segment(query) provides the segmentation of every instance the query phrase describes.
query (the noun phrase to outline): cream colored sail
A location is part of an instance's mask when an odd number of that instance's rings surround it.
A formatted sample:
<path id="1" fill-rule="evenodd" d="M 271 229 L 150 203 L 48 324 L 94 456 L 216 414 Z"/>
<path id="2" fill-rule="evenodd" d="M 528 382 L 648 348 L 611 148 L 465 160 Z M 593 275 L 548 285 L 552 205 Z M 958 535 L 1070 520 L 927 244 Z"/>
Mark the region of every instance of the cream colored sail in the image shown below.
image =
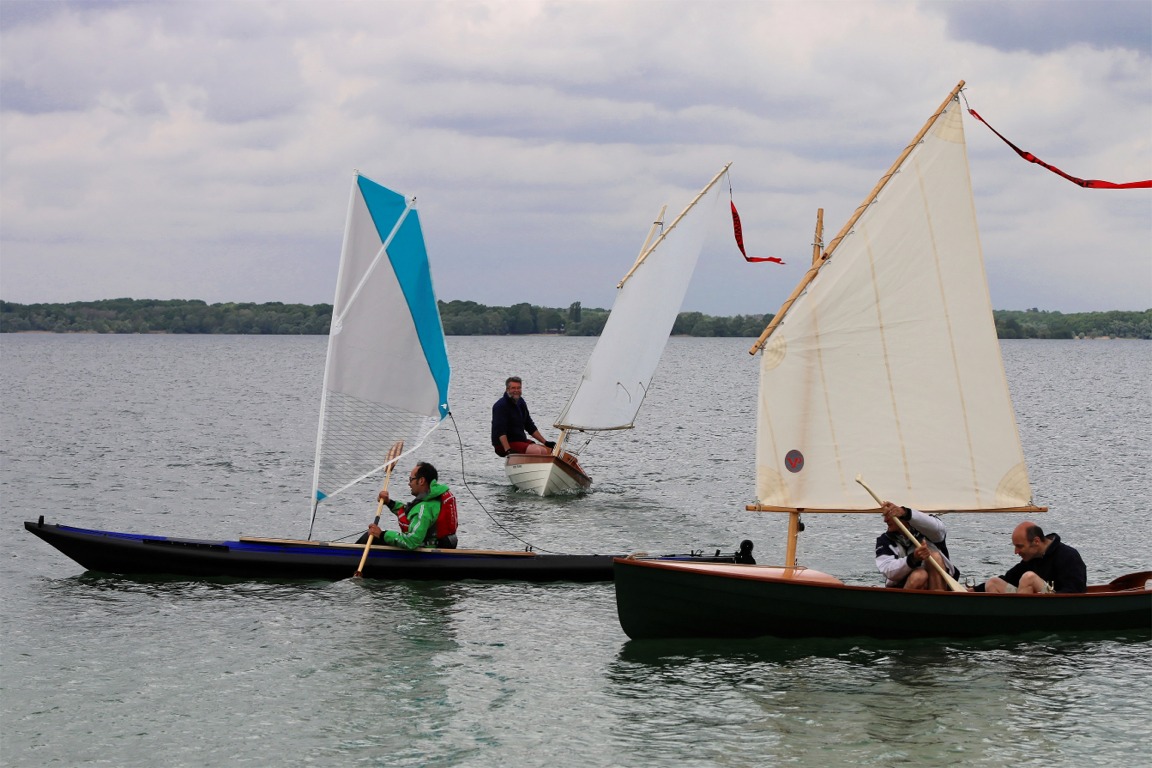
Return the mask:
<path id="1" fill-rule="evenodd" d="M 797 295 L 762 345 L 757 445 L 757 495 L 761 507 L 815 510 L 865 510 L 876 506 L 854 481 L 860 472 L 883 497 L 925 510 L 990 510 L 1030 506 L 1031 492 L 994 324 L 980 246 L 959 102 L 953 96 L 844 236 L 833 244 L 811 282 Z"/>

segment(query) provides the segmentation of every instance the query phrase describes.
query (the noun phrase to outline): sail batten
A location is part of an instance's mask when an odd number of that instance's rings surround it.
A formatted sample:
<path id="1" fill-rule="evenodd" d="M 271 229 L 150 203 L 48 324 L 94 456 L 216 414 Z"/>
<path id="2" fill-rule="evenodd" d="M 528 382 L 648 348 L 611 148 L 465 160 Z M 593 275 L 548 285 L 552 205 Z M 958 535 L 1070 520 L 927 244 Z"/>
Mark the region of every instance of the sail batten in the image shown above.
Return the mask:
<path id="1" fill-rule="evenodd" d="M 875 506 L 853 481 L 861 472 L 880 493 L 925 510 L 1034 509 L 992 314 L 976 222 L 960 108 L 954 94 L 901 157 L 813 267 L 762 338 L 757 447 L 757 496 L 759 509 L 866 510 Z"/>
<path id="2" fill-rule="evenodd" d="M 385 468 L 390 447 L 403 440 L 405 456 L 415 450 L 448 413 L 449 363 L 418 212 L 413 201 L 358 174 L 353 185 L 342 249 L 325 370 L 313 479 L 313 524 L 319 502 L 349 488 Z"/>

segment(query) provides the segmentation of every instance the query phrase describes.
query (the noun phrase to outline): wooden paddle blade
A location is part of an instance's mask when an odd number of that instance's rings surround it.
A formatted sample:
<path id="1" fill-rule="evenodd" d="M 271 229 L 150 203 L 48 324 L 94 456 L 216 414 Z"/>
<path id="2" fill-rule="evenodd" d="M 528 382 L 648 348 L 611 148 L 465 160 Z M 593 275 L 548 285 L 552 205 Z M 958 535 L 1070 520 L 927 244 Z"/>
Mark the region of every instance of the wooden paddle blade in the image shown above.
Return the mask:
<path id="1" fill-rule="evenodd" d="M 390 470 L 400 456 L 403 452 L 404 441 L 397 441 L 389 450 L 386 456 L 386 467 Z"/>

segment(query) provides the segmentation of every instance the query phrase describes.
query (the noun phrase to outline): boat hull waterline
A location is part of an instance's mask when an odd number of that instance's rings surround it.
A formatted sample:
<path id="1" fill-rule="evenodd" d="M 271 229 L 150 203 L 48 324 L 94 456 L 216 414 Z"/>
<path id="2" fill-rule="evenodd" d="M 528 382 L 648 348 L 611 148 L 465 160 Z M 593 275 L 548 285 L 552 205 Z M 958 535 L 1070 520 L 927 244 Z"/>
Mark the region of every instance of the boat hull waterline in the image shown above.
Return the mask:
<path id="1" fill-rule="evenodd" d="M 363 544 L 245 537 L 235 540 L 201 540 L 80 528 L 37 521 L 25 521 L 25 528 L 88 570 L 122 575 L 164 575 L 206 578 L 341 580 L 354 574 L 364 550 Z M 484 580 L 607 582 L 613 579 L 613 554 L 549 554 L 523 551 L 459 549 L 454 550 L 424 549 L 412 551 L 389 546 L 373 546 L 362 570 L 365 579 L 454 580 L 465 579 Z M 709 556 L 694 554 L 664 556 L 673 558 L 734 561 L 735 554 L 719 555 Z"/>
<path id="2" fill-rule="evenodd" d="M 1152 635 L 1152 591 L 1144 587 L 1152 573 L 1134 574 L 1079 594 L 1024 595 L 903 590 L 843 584 L 832 576 L 808 569 L 745 565 L 668 563 L 619 558 L 615 562 L 615 584 L 619 619 L 626 634 L 634 640 L 686 638 L 749 638 L 769 636 L 787 638 L 867 636 L 889 638 L 998 636 L 1040 631 L 1134 630 Z"/>

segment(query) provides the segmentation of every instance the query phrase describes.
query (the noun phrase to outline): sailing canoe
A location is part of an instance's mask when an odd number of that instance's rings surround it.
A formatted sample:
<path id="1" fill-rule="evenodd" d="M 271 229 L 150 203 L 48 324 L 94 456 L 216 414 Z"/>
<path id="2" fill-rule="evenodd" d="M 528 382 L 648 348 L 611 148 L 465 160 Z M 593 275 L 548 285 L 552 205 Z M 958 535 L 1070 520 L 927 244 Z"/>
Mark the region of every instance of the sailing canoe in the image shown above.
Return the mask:
<path id="1" fill-rule="evenodd" d="M 718 637 L 727 638 L 781 637 L 796 638 L 865 636 L 878 638 L 969 637 L 1098 630 L 1134 631 L 1152 636 L 1152 590 L 1146 587 L 1152 572 L 1131 573 L 1106 585 L 1090 586 L 1086 593 L 1029 595 L 907 590 L 849 585 L 817 571 L 766 566 L 656 562 L 619 558 L 615 560 L 615 584 L 618 612 L 623 630 L 633 640 Z"/>
<path id="2" fill-rule="evenodd" d="M 245 537 L 234 540 L 192 539 L 88 529 L 45 523 L 42 519 L 23 523 L 26 529 L 90 571 L 132 576 L 169 576 L 199 578 L 338 580 L 350 578 L 357 569 L 365 546 L 351 543 Z M 605 582 L 613 579 L 613 560 L 618 554 L 545 554 L 527 551 L 461 549 L 451 550 L 429 549 L 408 550 L 387 546 L 372 546 L 361 573 L 364 578 L 430 580 L 509 580 L 531 582 Z M 708 555 L 698 553 L 658 556 L 674 560 L 708 562 L 736 562 L 740 553 Z"/>
<path id="3" fill-rule="evenodd" d="M 1082 594 L 1020 595 L 922 591 L 846 585 L 825 574 L 797 567 L 796 553 L 801 514 L 879 514 L 875 500 L 861 490 L 863 475 L 886 497 L 928 512 L 1008 512 L 1020 515 L 1045 511 L 1035 506 L 994 325 L 975 212 L 960 104 L 961 81 L 823 251 L 819 216 L 812 265 L 752 348 L 760 354 L 755 503 L 746 509 L 789 514 L 787 550 L 782 568 L 663 564 L 616 560 L 617 615 L 630 638 L 688 637 L 967 636 L 1090 629 L 1149 630 L 1152 620 L 1152 592 L 1145 589 L 1148 573 L 1133 574 Z"/>
<path id="4" fill-rule="evenodd" d="M 551 455 L 510 454 L 505 461 L 506 475 L 515 488 L 544 496 L 587 489 L 592 481 L 565 447 L 572 432 L 589 433 L 633 428 L 680 309 L 711 222 L 719 192 L 718 183 L 728 171 L 730 164 L 724 166 L 664 230 L 663 209 L 653 224 L 633 266 L 617 285 L 617 294 L 607 320 L 572 395 L 553 425 L 561 432 Z"/>

